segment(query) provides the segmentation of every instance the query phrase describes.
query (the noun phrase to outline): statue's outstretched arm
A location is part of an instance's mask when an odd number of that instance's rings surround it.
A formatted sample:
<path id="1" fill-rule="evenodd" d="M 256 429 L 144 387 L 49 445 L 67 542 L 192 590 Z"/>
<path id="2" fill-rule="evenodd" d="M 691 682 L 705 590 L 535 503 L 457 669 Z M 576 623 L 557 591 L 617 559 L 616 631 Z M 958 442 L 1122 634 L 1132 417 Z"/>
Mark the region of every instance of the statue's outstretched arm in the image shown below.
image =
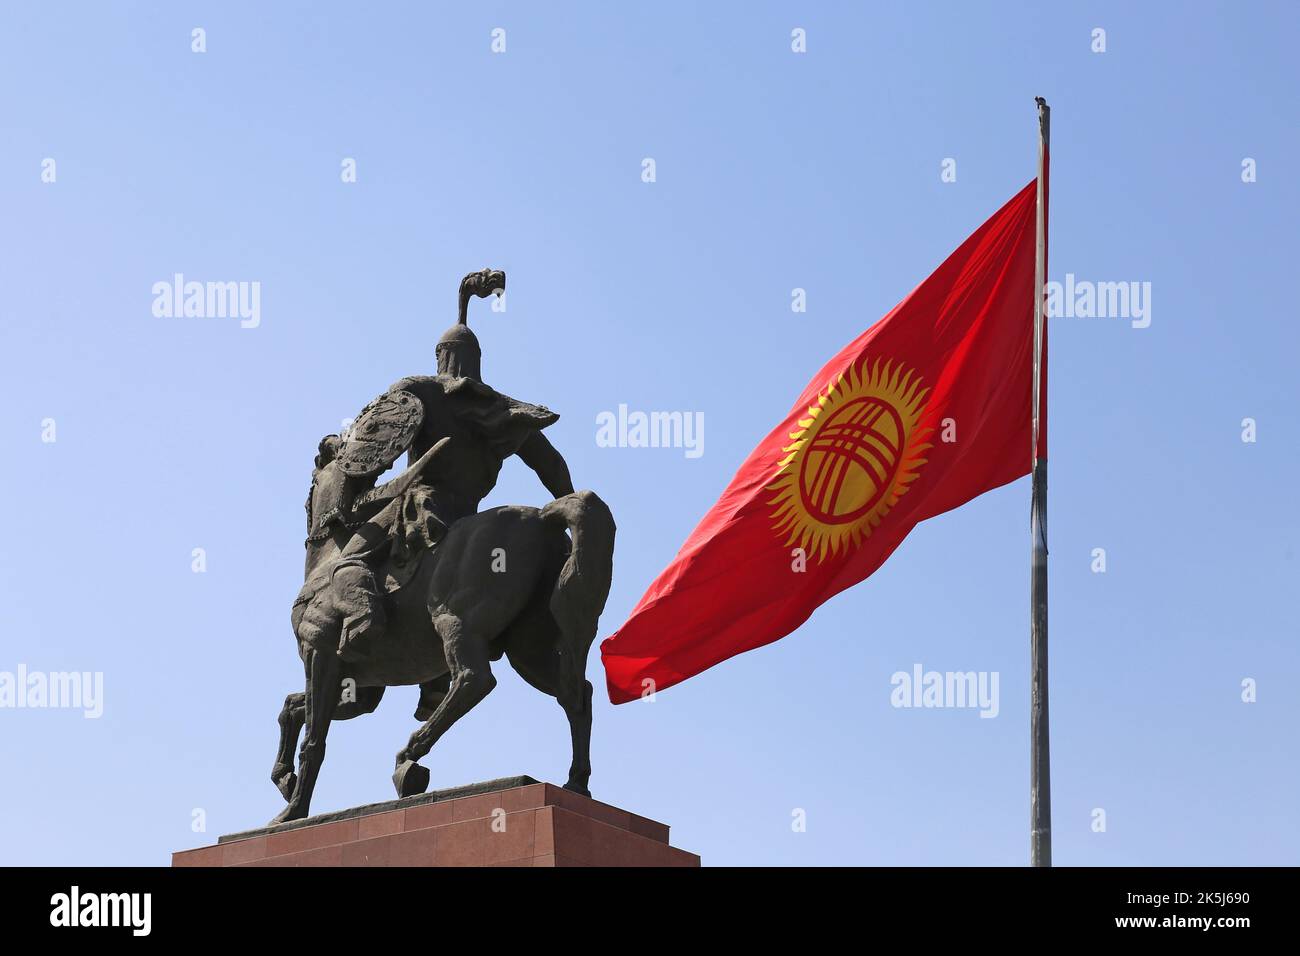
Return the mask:
<path id="1" fill-rule="evenodd" d="M 540 431 L 535 431 L 525 440 L 517 452 L 522 461 L 534 471 L 548 491 L 555 499 L 574 492 L 567 464 L 560 453 Z"/>

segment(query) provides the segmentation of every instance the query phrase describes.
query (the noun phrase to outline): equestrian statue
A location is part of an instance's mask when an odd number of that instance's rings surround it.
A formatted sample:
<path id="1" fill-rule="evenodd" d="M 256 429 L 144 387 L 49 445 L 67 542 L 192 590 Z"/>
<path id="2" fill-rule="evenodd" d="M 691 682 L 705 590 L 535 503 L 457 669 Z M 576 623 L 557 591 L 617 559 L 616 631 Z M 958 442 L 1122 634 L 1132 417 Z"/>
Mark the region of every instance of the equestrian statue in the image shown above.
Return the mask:
<path id="1" fill-rule="evenodd" d="M 481 347 L 467 320 L 470 300 L 504 293 L 505 273 L 487 269 L 467 275 L 459 287 L 458 320 L 437 342 L 437 374 L 404 377 L 364 408 L 343 433 L 326 435 L 318 445 L 308 500 L 305 581 L 292 607 L 291 624 L 306 676 L 305 691 L 288 694 L 280 715 L 280 744 L 271 777 L 287 803 L 272 823 L 305 818 L 321 765 L 330 723 L 375 711 L 387 686 L 419 685 L 418 728 L 397 756 L 393 781 L 400 798 L 423 793 L 430 773 L 418 762 L 453 724 L 487 696 L 496 683 L 490 664 L 503 656 L 530 685 L 558 700 L 570 723 L 573 756 L 565 788 L 588 795 L 592 687 L 585 677 L 586 661 L 610 587 L 615 526 L 610 510 L 593 491 L 574 491 L 566 462 L 543 433 L 559 416 L 544 407 L 509 398 L 481 380 Z M 478 511 L 480 503 L 493 489 L 504 461 L 516 455 L 534 471 L 553 500 L 541 508 L 512 504 Z M 382 485 L 376 482 L 405 451 L 407 469 Z M 292 754 L 301 734 L 296 773 Z"/>

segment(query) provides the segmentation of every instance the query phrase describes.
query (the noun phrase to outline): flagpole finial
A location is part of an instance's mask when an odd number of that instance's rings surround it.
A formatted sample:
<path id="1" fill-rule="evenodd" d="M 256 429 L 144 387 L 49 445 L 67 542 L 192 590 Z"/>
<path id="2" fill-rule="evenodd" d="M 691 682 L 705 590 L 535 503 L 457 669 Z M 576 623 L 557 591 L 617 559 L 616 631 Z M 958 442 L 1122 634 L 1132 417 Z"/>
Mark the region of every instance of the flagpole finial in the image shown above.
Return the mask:
<path id="1" fill-rule="evenodd" d="M 1039 129 L 1041 145 L 1045 150 L 1049 136 L 1050 107 L 1044 97 L 1036 96 L 1035 101 L 1038 111 Z"/>

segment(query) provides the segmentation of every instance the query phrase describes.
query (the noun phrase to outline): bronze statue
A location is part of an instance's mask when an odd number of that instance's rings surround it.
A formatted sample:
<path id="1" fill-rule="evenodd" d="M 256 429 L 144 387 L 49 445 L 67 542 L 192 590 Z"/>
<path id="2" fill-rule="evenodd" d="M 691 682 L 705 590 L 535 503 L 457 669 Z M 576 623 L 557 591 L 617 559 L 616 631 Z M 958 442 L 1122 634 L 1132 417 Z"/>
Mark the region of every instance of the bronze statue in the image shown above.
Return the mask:
<path id="1" fill-rule="evenodd" d="M 504 655 L 527 683 L 558 699 L 570 722 L 573 758 L 565 788 L 588 795 L 592 686 L 585 678 L 586 660 L 610 586 L 615 526 L 610 511 L 592 491 L 574 491 L 565 460 L 541 432 L 559 417 L 544 407 L 511 399 L 481 382 L 481 348 L 466 319 L 469 300 L 504 291 L 505 273 L 487 269 L 466 276 L 460 285 L 458 319 L 437 344 L 437 374 L 406 377 L 364 408 L 344 435 L 328 435 L 319 444 L 308 502 L 305 580 L 290 617 L 306 673 L 306 692 L 288 694 L 280 716 L 281 741 L 271 777 L 288 803 L 272 824 L 307 817 L 330 723 L 374 711 L 388 685 L 420 685 L 419 727 L 398 755 L 393 781 L 400 797 L 424 792 L 430 773 L 417 762 L 456 721 L 487 695 L 496 683 L 489 664 Z M 503 462 L 514 454 L 534 470 L 554 500 L 544 507 L 504 506 L 478 513 L 478 505 L 494 486 Z M 409 465 L 400 476 L 377 487 L 374 482 L 406 451 Z M 293 749 L 305 725 L 297 774 L 292 767 Z"/>

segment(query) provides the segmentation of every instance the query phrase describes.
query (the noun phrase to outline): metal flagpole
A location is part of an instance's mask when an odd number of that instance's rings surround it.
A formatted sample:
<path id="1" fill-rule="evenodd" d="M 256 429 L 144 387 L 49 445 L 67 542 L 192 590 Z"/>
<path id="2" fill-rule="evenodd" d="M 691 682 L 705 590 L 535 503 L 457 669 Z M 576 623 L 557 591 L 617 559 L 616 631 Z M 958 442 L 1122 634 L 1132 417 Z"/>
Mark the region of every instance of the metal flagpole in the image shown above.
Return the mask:
<path id="1" fill-rule="evenodd" d="M 1031 507 L 1032 558 L 1031 571 L 1031 867 L 1051 867 L 1051 811 L 1048 682 L 1047 520 L 1047 460 L 1038 456 L 1039 445 L 1044 331 L 1044 303 L 1046 252 L 1046 217 L 1050 108 L 1042 97 L 1036 97 L 1040 131 L 1037 180 L 1036 237 L 1033 326 L 1032 494 Z"/>

